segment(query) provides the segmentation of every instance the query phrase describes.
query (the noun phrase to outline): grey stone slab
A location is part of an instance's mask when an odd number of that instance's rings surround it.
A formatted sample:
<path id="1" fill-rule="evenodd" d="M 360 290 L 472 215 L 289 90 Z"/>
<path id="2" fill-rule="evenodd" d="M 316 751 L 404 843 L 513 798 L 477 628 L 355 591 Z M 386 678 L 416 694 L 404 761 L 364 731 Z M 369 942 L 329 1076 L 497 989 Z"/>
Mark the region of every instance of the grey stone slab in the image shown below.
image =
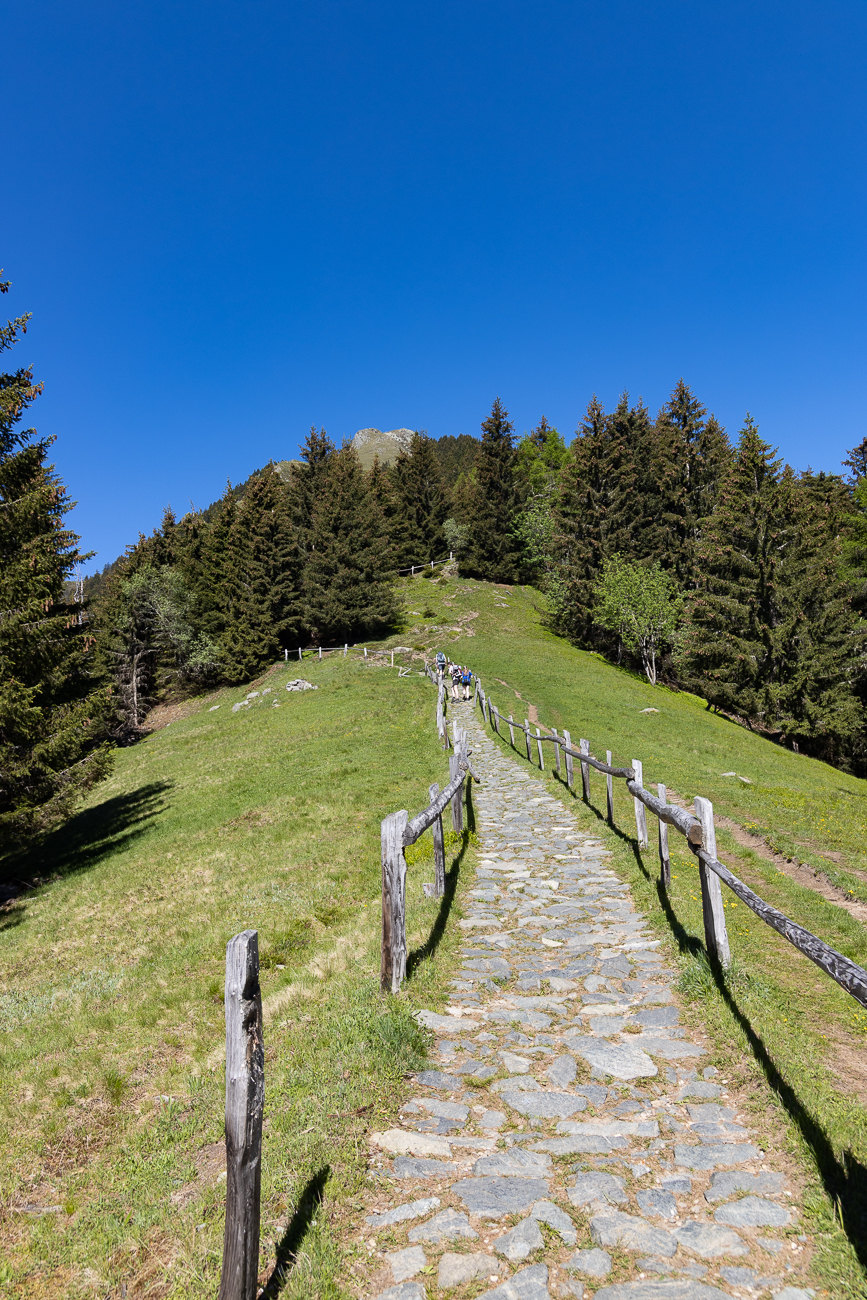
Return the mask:
<path id="1" fill-rule="evenodd" d="M 611 1209 L 595 1214 L 590 1220 L 589 1226 L 592 1239 L 597 1246 L 608 1247 L 618 1246 L 629 1251 L 650 1251 L 667 1257 L 674 1255 L 677 1249 L 677 1242 L 672 1234 L 651 1225 L 645 1219 Z"/>
<path id="2" fill-rule="evenodd" d="M 575 1134 L 567 1136 L 546 1139 L 536 1144 L 533 1149 L 557 1155 L 580 1154 L 605 1154 L 628 1147 L 629 1141 L 627 1137 L 619 1135 L 608 1136 L 595 1134 Z"/>
<path id="3" fill-rule="evenodd" d="M 469 1075 L 479 1080 L 484 1081 L 495 1077 L 499 1072 L 497 1068 L 493 1066 L 474 1059 L 465 1062 L 458 1066 L 453 1067 L 454 1074 Z"/>
<path id="4" fill-rule="evenodd" d="M 771 1194 L 780 1193 L 783 1189 L 785 1180 L 780 1173 L 765 1171 L 755 1174 L 745 1171 L 719 1171 L 712 1175 L 709 1188 L 705 1192 L 705 1198 L 710 1204 L 722 1201 L 740 1192 L 748 1193 Z"/>
<path id="5" fill-rule="evenodd" d="M 604 1287 L 595 1292 L 595 1300 L 730 1300 L 729 1295 L 717 1287 L 698 1281 L 677 1279 L 664 1281 L 644 1280 L 619 1283 Z"/>
<path id="6" fill-rule="evenodd" d="M 577 1174 L 574 1185 L 567 1189 L 567 1195 L 574 1206 L 580 1207 L 595 1201 L 601 1201 L 613 1204 L 628 1203 L 629 1197 L 622 1178 L 603 1172 L 594 1171 Z"/>
<path id="7" fill-rule="evenodd" d="M 636 1200 L 639 1207 L 644 1213 L 660 1216 L 664 1218 L 675 1219 L 677 1212 L 676 1200 L 670 1191 L 661 1189 L 650 1189 L 636 1192 Z"/>
<path id="8" fill-rule="evenodd" d="M 498 1094 L 502 1094 L 514 1092 L 541 1092 L 543 1087 L 531 1076 L 514 1076 L 509 1078 L 497 1080 L 491 1087 L 491 1091 Z"/>
<path id="9" fill-rule="evenodd" d="M 764 1198 L 755 1196 L 746 1196 L 740 1200 L 724 1204 L 718 1207 L 714 1214 L 715 1222 L 735 1227 L 763 1227 L 770 1226 L 781 1227 L 787 1225 L 791 1220 L 792 1216 L 784 1207 Z"/>
<path id="10" fill-rule="evenodd" d="M 691 1193 L 692 1187 L 692 1179 L 685 1175 L 675 1175 L 662 1178 L 662 1187 L 675 1195 L 687 1195 Z"/>
<path id="11" fill-rule="evenodd" d="M 565 1268 L 580 1275 L 595 1279 L 604 1278 L 611 1271 L 612 1263 L 610 1255 L 605 1251 L 599 1248 L 578 1250 L 565 1264 Z"/>
<path id="12" fill-rule="evenodd" d="M 773 1255 L 779 1255 L 784 1249 L 784 1243 L 780 1241 L 761 1237 L 756 1237 L 756 1243 L 763 1249 Z"/>
<path id="13" fill-rule="evenodd" d="M 379 1294 L 374 1300 L 426 1300 L 427 1293 L 424 1287 L 418 1283 L 408 1281 L 392 1287 Z"/>
<path id="14" fill-rule="evenodd" d="M 497 1054 L 502 1062 L 504 1069 L 513 1075 L 518 1074 L 525 1074 L 529 1072 L 531 1064 L 530 1060 L 517 1054 L 507 1050 L 503 1050 Z"/>
<path id="15" fill-rule="evenodd" d="M 468 1017 L 450 1016 L 443 1016 L 428 1010 L 421 1010 L 415 1013 L 415 1018 L 419 1023 L 435 1032 L 442 1033 L 457 1034 L 476 1031 L 481 1028 L 480 1024 Z"/>
<path id="16" fill-rule="evenodd" d="M 393 1162 L 393 1176 L 400 1179 L 407 1178 L 420 1178 L 443 1177 L 457 1172 L 457 1166 L 449 1162 L 414 1157 L 398 1156 Z"/>
<path id="17" fill-rule="evenodd" d="M 732 1109 L 714 1102 L 708 1103 L 687 1103 L 687 1110 L 692 1121 L 699 1123 L 731 1123 L 735 1121 L 736 1115 Z"/>
<path id="18" fill-rule="evenodd" d="M 517 1092 L 513 1093 L 504 1091 L 502 1095 L 505 1102 L 516 1111 L 527 1117 L 564 1118 L 586 1109 L 586 1102 L 583 1098 L 564 1093 L 552 1092 Z"/>
<path id="19" fill-rule="evenodd" d="M 496 1218 L 508 1214 L 518 1214 L 527 1212 L 536 1201 L 547 1198 L 548 1182 L 541 1178 L 530 1178 L 490 1176 L 463 1178 L 453 1184 L 452 1190 L 471 1213 Z"/>
<path id="20" fill-rule="evenodd" d="M 492 1244 L 496 1253 L 502 1255 L 511 1262 L 521 1262 L 536 1250 L 543 1248 L 545 1243 L 537 1221 L 531 1218 L 527 1218 L 519 1223 L 507 1233 L 495 1239 Z"/>
<path id="21" fill-rule="evenodd" d="M 658 1257 L 646 1257 L 636 1260 L 636 1266 L 640 1271 L 659 1274 L 667 1277 L 676 1276 L 681 1277 L 686 1276 L 701 1279 L 709 1272 L 705 1266 L 695 1263 L 687 1263 L 676 1257 L 672 1259 L 665 1259 Z"/>
<path id="22" fill-rule="evenodd" d="M 640 1011 L 636 1013 L 634 1019 L 645 1028 L 649 1029 L 669 1027 L 677 1024 L 679 1020 L 679 1010 L 674 1006 L 664 1006 Z"/>
<path id="23" fill-rule="evenodd" d="M 591 1033 L 602 1037 L 609 1037 L 622 1032 L 626 1025 L 626 1019 L 622 1017 L 615 1017 L 607 1016 L 605 1017 L 591 1018 L 588 1022 Z"/>
<path id="24" fill-rule="evenodd" d="M 389 1211 L 369 1216 L 364 1221 L 375 1229 L 383 1228 L 404 1221 L 420 1217 L 434 1209 L 441 1203 L 439 1197 L 429 1197 L 402 1204 Z"/>
<path id="25" fill-rule="evenodd" d="M 707 1081 L 694 1080 L 686 1084 L 678 1093 L 678 1099 L 683 1100 L 690 1098 L 705 1098 L 710 1099 L 719 1097 L 722 1091 L 720 1086 Z"/>
<path id="26" fill-rule="evenodd" d="M 546 1177 L 552 1165 L 550 1155 L 528 1151 L 516 1146 L 504 1151 L 482 1156 L 475 1162 L 472 1172 L 474 1176 L 525 1177 Z"/>
<path id="27" fill-rule="evenodd" d="M 781 1290 L 774 1292 L 774 1300 L 814 1300 L 815 1293 L 808 1289 L 792 1286 L 787 1286 Z"/>
<path id="28" fill-rule="evenodd" d="M 507 1117 L 504 1112 L 490 1109 L 483 1111 L 483 1114 L 477 1117 L 476 1122 L 481 1129 L 488 1130 L 498 1129 L 507 1122 Z"/>
<path id="29" fill-rule="evenodd" d="M 674 1238 L 686 1249 L 703 1258 L 717 1258 L 723 1256 L 740 1256 L 749 1254 L 749 1246 L 729 1228 L 695 1221 L 688 1221 L 674 1231 Z"/>
<path id="30" fill-rule="evenodd" d="M 745 1127 L 734 1124 L 700 1123 L 689 1124 L 689 1131 L 695 1134 L 705 1144 L 715 1142 L 733 1142 L 750 1137 L 750 1131 Z"/>
<path id="31" fill-rule="evenodd" d="M 649 1056 L 643 1051 L 633 1047 L 619 1044 L 611 1044 L 581 1035 L 574 1037 L 568 1035 L 569 1046 L 592 1066 L 618 1079 L 627 1080 L 643 1077 L 655 1077 L 658 1073 L 658 1069 Z"/>
<path id="32" fill-rule="evenodd" d="M 451 1240 L 459 1238 L 474 1239 L 478 1235 L 472 1228 L 466 1215 L 448 1207 L 426 1222 L 411 1229 L 407 1237 L 410 1242 L 428 1241 L 435 1244 L 445 1240 Z"/>
<path id="33" fill-rule="evenodd" d="M 506 1282 L 500 1286 L 479 1296 L 477 1300 L 551 1300 L 548 1288 L 548 1268 L 543 1264 L 537 1264 L 525 1268 L 516 1273 Z"/>
<path id="34" fill-rule="evenodd" d="M 759 1280 L 759 1275 L 754 1269 L 744 1266 L 724 1266 L 719 1269 L 721 1277 L 732 1285 L 741 1287 L 754 1288 L 758 1286 Z"/>
<path id="35" fill-rule="evenodd" d="M 412 1246 L 387 1254 L 386 1258 L 391 1266 L 393 1276 L 396 1283 L 401 1283 L 412 1277 L 426 1267 L 427 1261 L 423 1249 L 419 1246 Z"/>
<path id="36" fill-rule="evenodd" d="M 712 1144 L 696 1146 L 676 1143 L 674 1150 L 674 1158 L 676 1166 L 698 1170 L 711 1170 L 720 1165 L 725 1166 L 743 1163 L 760 1158 L 761 1153 L 757 1147 L 749 1143 Z"/>
<path id="37" fill-rule="evenodd" d="M 566 1088 L 573 1082 L 577 1074 L 577 1063 L 571 1055 L 563 1055 L 554 1059 L 545 1070 L 546 1077 L 559 1088 Z"/>
<path id="38" fill-rule="evenodd" d="M 437 1282 L 440 1289 L 451 1288 L 479 1278 L 486 1278 L 499 1273 L 501 1265 L 493 1256 L 483 1253 L 460 1254 L 447 1252 L 439 1261 Z"/>
<path id="39" fill-rule="evenodd" d="M 416 1105 L 423 1108 L 431 1114 L 439 1118 L 450 1119 L 465 1123 L 469 1115 L 469 1107 L 458 1103 L 450 1102 L 434 1098 L 415 1098 Z"/>
<path id="40" fill-rule="evenodd" d="M 455 1075 L 433 1070 L 428 1070 L 418 1073 L 417 1082 L 423 1086 L 444 1091 L 457 1091 L 463 1088 L 463 1082 Z"/>
<path id="41" fill-rule="evenodd" d="M 573 1088 L 573 1092 L 586 1098 L 594 1107 L 599 1107 L 605 1104 L 608 1096 L 608 1090 L 605 1086 L 593 1084 L 588 1084 Z"/>
<path id="42" fill-rule="evenodd" d="M 539 1222 L 543 1222 L 559 1234 L 565 1245 L 572 1246 L 577 1243 L 577 1234 L 571 1219 L 565 1212 L 548 1200 L 536 1202 L 529 1217 Z"/>
<path id="43" fill-rule="evenodd" d="M 655 1056 L 659 1056 L 667 1060 L 676 1060 L 697 1057 L 706 1053 L 706 1049 L 696 1044 L 678 1039 L 645 1035 L 635 1035 L 632 1041 L 635 1050 L 641 1050 Z"/>

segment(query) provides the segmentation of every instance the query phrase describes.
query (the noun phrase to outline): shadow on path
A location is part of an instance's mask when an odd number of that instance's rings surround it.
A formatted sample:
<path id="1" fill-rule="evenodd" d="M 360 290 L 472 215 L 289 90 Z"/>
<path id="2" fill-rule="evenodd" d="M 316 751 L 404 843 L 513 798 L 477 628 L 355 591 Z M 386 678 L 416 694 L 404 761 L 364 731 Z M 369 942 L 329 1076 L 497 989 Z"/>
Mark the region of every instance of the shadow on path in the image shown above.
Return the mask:
<path id="1" fill-rule="evenodd" d="M 275 1300 L 284 1286 L 295 1264 L 302 1245 L 316 1213 L 324 1198 L 324 1191 L 330 1172 L 330 1166 L 326 1165 L 313 1175 L 303 1189 L 295 1210 L 280 1240 L 276 1245 L 276 1256 L 274 1268 L 265 1286 L 259 1294 L 259 1300 Z"/>
<path id="2" fill-rule="evenodd" d="M 408 954 L 406 972 L 407 980 L 411 979 L 414 972 L 421 963 L 435 954 L 445 932 L 454 898 L 459 877 L 461 864 L 468 846 L 470 831 L 464 830 L 460 850 L 453 859 L 451 869 L 446 873 L 444 893 L 440 901 L 440 909 L 429 936 L 425 943 Z"/>

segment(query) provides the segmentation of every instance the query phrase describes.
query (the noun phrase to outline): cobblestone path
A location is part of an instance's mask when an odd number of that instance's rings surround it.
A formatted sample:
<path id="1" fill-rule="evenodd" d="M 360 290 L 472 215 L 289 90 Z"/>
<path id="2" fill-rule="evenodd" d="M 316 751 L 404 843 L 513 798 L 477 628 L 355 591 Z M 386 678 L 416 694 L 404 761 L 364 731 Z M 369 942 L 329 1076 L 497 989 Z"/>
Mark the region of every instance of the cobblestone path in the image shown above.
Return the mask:
<path id="1" fill-rule="evenodd" d="M 715 1300 L 728 1296 L 775 1296 L 782 1300 L 807 1300 L 798 1218 L 783 1176 L 768 1165 L 759 1138 L 727 1102 L 725 1079 L 703 1063 L 705 1051 L 681 1025 L 671 989 L 674 972 L 666 967 L 626 885 L 611 871 L 603 841 L 577 829 L 575 819 L 530 769 L 497 749 L 468 708 L 459 721 L 470 731 L 474 767 L 485 783 L 473 791 L 482 853 L 468 914 L 460 924 L 466 936 L 448 1015 L 421 1012 L 419 1017 L 437 1035 L 437 1067 L 420 1073 L 414 1097 L 400 1112 L 401 1128 L 374 1135 L 373 1167 L 382 1182 L 381 1211 L 366 1218 L 365 1237 L 385 1248 L 383 1300 L 421 1300 L 444 1291 L 489 1300 L 537 1300 L 573 1296 L 598 1300 Z"/>

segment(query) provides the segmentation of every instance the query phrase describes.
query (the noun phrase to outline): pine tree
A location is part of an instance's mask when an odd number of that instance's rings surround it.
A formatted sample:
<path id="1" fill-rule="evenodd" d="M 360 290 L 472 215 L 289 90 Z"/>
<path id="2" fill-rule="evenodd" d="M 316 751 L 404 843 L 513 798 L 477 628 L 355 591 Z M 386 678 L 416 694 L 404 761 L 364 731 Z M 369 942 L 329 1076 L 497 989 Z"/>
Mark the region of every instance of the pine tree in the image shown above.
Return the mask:
<path id="1" fill-rule="evenodd" d="M 391 476 L 400 510 L 406 525 L 406 544 L 398 553 L 398 567 L 423 564 L 442 557 L 446 545 L 443 530 L 448 504 L 434 442 L 425 434 L 415 431 L 408 450 L 401 448 L 391 469 Z"/>
<path id="2" fill-rule="evenodd" d="M 514 428 L 498 396 L 493 403 L 491 414 L 481 425 L 483 435 L 476 457 L 475 472 L 476 476 L 470 538 L 466 562 L 460 567 L 469 575 L 495 582 L 508 583 L 516 580 L 521 561 L 521 548 L 513 530 L 516 509 L 520 502 L 516 472 L 516 455 L 514 445 Z"/>
<path id="3" fill-rule="evenodd" d="M 383 567 L 392 573 L 404 564 L 403 558 L 411 549 L 411 529 L 389 469 L 381 463 L 377 454 L 368 475 L 368 492 L 375 511 L 383 520 Z"/>
<path id="4" fill-rule="evenodd" d="M 310 548 L 312 535 L 314 510 L 333 457 L 337 452 L 323 427 L 318 432 L 312 425 L 308 436 L 300 450 L 301 461 L 292 463 L 289 481 L 290 506 L 302 553 L 306 556 Z"/>
<path id="5" fill-rule="evenodd" d="M 65 602 L 66 585 L 76 567 L 89 557 L 80 552 L 78 536 L 64 526 L 64 516 L 72 507 L 65 488 L 46 457 L 53 438 L 38 438 L 34 429 L 17 429 L 20 419 L 42 390 L 27 367 L 0 376 L 0 848 L 22 840 L 69 813 L 79 795 L 106 774 L 111 759 L 105 740 L 105 699 L 92 682 L 88 629 L 79 606 Z M 0 352 L 11 348 L 25 332 L 29 316 L 22 316 L 0 328 Z M 8 292 L 9 282 L 1 282 L 0 293 Z"/>
<path id="6" fill-rule="evenodd" d="M 304 577 L 304 619 L 317 645 L 338 644 L 351 641 L 364 634 L 382 635 L 397 616 L 397 606 L 383 542 L 384 523 L 377 501 L 372 497 L 355 449 L 350 442 L 330 457 L 320 482 L 318 496 L 314 506 L 308 559 Z"/>

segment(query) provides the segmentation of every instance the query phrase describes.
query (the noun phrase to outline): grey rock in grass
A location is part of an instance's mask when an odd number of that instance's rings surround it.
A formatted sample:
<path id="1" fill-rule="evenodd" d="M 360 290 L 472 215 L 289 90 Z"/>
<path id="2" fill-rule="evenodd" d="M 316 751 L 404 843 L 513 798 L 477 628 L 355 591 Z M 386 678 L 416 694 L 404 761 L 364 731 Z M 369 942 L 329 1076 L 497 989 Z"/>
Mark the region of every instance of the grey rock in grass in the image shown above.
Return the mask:
<path id="1" fill-rule="evenodd" d="M 657 1257 L 647 1257 L 636 1260 L 636 1267 L 642 1272 L 656 1273 L 668 1277 L 675 1275 L 680 1277 L 685 1276 L 701 1279 L 709 1272 L 705 1266 L 693 1263 L 687 1263 L 676 1258 L 672 1259 L 665 1259 Z"/>
<path id="2" fill-rule="evenodd" d="M 531 1076 L 518 1076 L 497 1080 L 491 1087 L 491 1091 L 498 1094 L 529 1092 L 542 1092 L 541 1085 Z"/>
<path id="3" fill-rule="evenodd" d="M 502 1097 L 510 1107 L 526 1117 L 566 1118 L 586 1108 L 586 1103 L 583 1098 L 564 1093 L 539 1091 L 541 1092 L 517 1093 L 503 1092 Z"/>
<path id="4" fill-rule="evenodd" d="M 461 1104 L 438 1099 L 418 1098 L 414 1100 L 417 1105 L 436 1117 L 450 1119 L 465 1123 L 469 1115 L 469 1107 Z"/>
<path id="5" fill-rule="evenodd" d="M 393 1176 L 397 1178 L 416 1178 L 443 1177 L 457 1172 L 457 1167 L 452 1163 L 430 1159 L 400 1156 L 393 1161 Z"/>
<path id="6" fill-rule="evenodd" d="M 407 1281 L 392 1287 L 381 1293 L 372 1300 L 427 1300 L 427 1294 L 425 1288 L 418 1283 Z"/>
<path id="7" fill-rule="evenodd" d="M 574 1058 L 568 1054 L 555 1058 L 545 1070 L 546 1077 L 559 1088 L 566 1088 L 573 1082 L 577 1074 L 577 1064 Z"/>
<path id="8" fill-rule="evenodd" d="M 479 1234 L 472 1228 L 468 1218 L 457 1210 L 447 1209 L 442 1210 L 426 1223 L 419 1223 L 419 1226 L 409 1229 L 408 1238 L 412 1242 L 453 1242 L 457 1238 L 465 1238 L 471 1240 Z"/>
<path id="9" fill-rule="evenodd" d="M 426 1222 L 410 1230 L 407 1237 L 410 1242 L 428 1241 L 436 1244 L 444 1240 L 451 1240 L 460 1238 L 475 1239 L 478 1235 L 471 1226 L 466 1215 L 448 1207 Z"/>
<path id="10" fill-rule="evenodd" d="M 675 1199 L 669 1190 L 655 1189 L 637 1191 L 636 1200 L 639 1208 L 645 1213 L 671 1219 L 676 1218 L 677 1208 Z"/>
<path id="11" fill-rule="evenodd" d="M 703 1258 L 717 1258 L 721 1256 L 741 1256 L 749 1253 L 749 1246 L 729 1228 L 693 1221 L 689 1221 L 674 1231 L 674 1238 L 686 1249 Z"/>
<path id="12" fill-rule="evenodd" d="M 460 1034 L 460 1033 L 476 1031 L 481 1027 L 479 1023 L 469 1018 L 457 1016 L 443 1016 L 428 1010 L 420 1010 L 415 1013 L 415 1019 L 422 1025 L 438 1033 Z"/>
<path id="13" fill-rule="evenodd" d="M 513 1075 L 520 1074 L 527 1074 L 531 1066 L 531 1061 L 508 1050 L 503 1050 L 498 1053 L 499 1057 L 502 1062 L 504 1069 Z"/>
<path id="14" fill-rule="evenodd" d="M 640 1011 L 636 1013 L 634 1019 L 646 1029 L 662 1028 L 676 1025 L 679 1020 L 679 1010 L 674 1006 L 664 1006 Z"/>
<path id="15" fill-rule="evenodd" d="M 595 1292 L 595 1300 L 731 1300 L 727 1294 L 718 1288 L 702 1282 L 677 1279 L 679 1280 L 653 1281 L 645 1280 L 620 1283 L 605 1287 Z"/>
<path id="16" fill-rule="evenodd" d="M 696 1080 L 688 1083 L 677 1093 L 678 1100 L 684 1100 L 688 1098 L 711 1099 L 719 1097 L 722 1091 L 720 1086 L 709 1082 Z"/>
<path id="17" fill-rule="evenodd" d="M 736 1118 L 735 1112 L 730 1108 L 714 1102 L 706 1103 L 687 1103 L 687 1110 L 693 1122 L 709 1124 L 733 1123 Z"/>
<path id="18" fill-rule="evenodd" d="M 538 1201 L 533 1207 L 529 1217 L 539 1222 L 543 1222 L 559 1234 L 565 1245 L 572 1246 L 577 1243 L 577 1233 L 571 1219 L 565 1212 L 548 1200 Z"/>
<path id="19" fill-rule="evenodd" d="M 546 1177 L 551 1169 L 552 1161 L 549 1155 L 533 1152 L 515 1146 L 507 1150 L 480 1157 L 474 1164 L 472 1172 L 474 1176 L 527 1177 Z"/>
<path id="20" fill-rule="evenodd" d="M 732 1285 L 737 1286 L 751 1288 L 757 1287 L 759 1283 L 759 1276 L 754 1269 L 744 1266 L 722 1266 L 719 1271 L 721 1277 Z"/>
<path id="21" fill-rule="evenodd" d="M 592 1216 L 589 1224 L 591 1236 L 595 1244 L 601 1246 L 618 1246 L 626 1250 L 654 1252 L 667 1257 L 675 1254 L 678 1245 L 673 1235 L 663 1230 L 654 1227 L 641 1218 L 615 1210 L 607 1210 Z"/>
<path id="22" fill-rule="evenodd" d="M 756 1244 L 769 1253 L 776 1256 L 784 1250 L 784 1243 L 780 1241 L 761 1237 L 756 1237 Z"/>
<path id="23" fill-rule="evenodd" d="M 573 1038 L 570 1034 L 568 1040 L 571 1047 L 592 1066 L 618 1079 L 627 1080 L 644 1077 L 655 1077 L 658 1073 L 657 1067 L 646 1053 L 631 1046 L 612 1044 L 580 1035 Z"/>
<path id="24" fill-rule="evenodd" d="M 755 1196 L 746 1196 L 740 1200 L 723 1204 L 716 1209 L 714 1216 L 715 1222 L 735 1227 L 763 1227 L 770 1226 L 781 1227 L 787 1225 L 791 1220 L 791 1215 L 784 1207 L 764 1198 Z"/>
<path id="25" fill-rule="evenodd" d="M 692 1187 L 692 1179 L 686 1175 L 675 1175 L 662 1178 L 662 1187 L 668 1191 L 675 1195 L 687 1195 L 691 1193 Z"/>
<path id="26" fill-rule="evenodd" d="M 739 1143 L 724 1144 L 693 1145 L 676 1144 L 674 1150 L 674 1161 L 677 1166 L 699 1170 L 713 1170 L 719 1165 L 725 1166 L 739 1164 L 758 1159 L 762 1156 L 757 1146 L 747 1143 Z"/>
<path id="27" fill-rule="evenodd" d="M 500 1286 L 479 1296 L 476 1300 L 551 1300 L 547 1285 L 548 1279 L 548 1270 L 545 1264 L 536 1264 L 525 1268 L 516 1273 L 506 1282 Z"/>
<path id="28" fill-rule="evenodd" d="M 598 1200 L 612 1204 L 622 1204 L 628 1202 L 629 1198 L 622 1178 L 602 1172 L 577 1173 L 574 1186 L 567 1188 L 567 1195 L 573 1206 L 580 1207 Z"/>
<path id="29" fill-rule="evenodd" d="M 528 1218 L 519 1223 L 511 1230 L 492 1242 L 495 1253 L 502 1255 L 511 1262 L 522 1261 L 535 1251 L 544 1247 L 544 1240 L 536 1220 Z"/>
<path id="30" fill-rule="evenodd" d="M 497 957 L 489 958 L 476 958 L 463 961 L 463 965 L 476 971 L 508 977 L 511 973 L 511 967 L 505 959 Z"/>
<path id="31" fill-rule="evenodd" d="M 621 1017 L 606 1016 L 604 1017 L 591 1018 L 589 1021 L 589 1027 L 592 1034 L 602 1037 L 610 1037 L 623 1031 L 626 1024 L 625 1018 Z"/>
<path id="32" fill-rule="evenodd" d="M 575 1093 L 586 1098 L 591 1104 L 597 1107 L 604 1105 L 608 1095 L 608 1088 L 597 1084 L 587 1084 L 573 1089 Z"/>
<path id="33" fill-rule="evenodd" d="M 536 1201 L 547 1198 L 548 1183 L 540 1178 L 498 1177 L 494 1176 L 463 1179 L 453 1183 L 452 1190 L 470 1212 L 486 1217 L 496 1218 L 508 1214 L 519 1214 L 528 1211 Z"/>
<path id="34" fill-rule="evenodd" d="M 626 1148 L 629 1144 L 628 1138 L 621 1135 L 610 1136 L 598 1134 L 576 1134 L 545 1140 L 536 1144 L 533 1150 L 549 1152 L 556 1155 L 581 1154 L 605 1155 L 615 1150 Z"/>
<path id="35" fill-rule="evenodd" d="M 643 1035 L 635 1035 L 632 1041 L 634 1050 L 641 1050 L 667 1060 L 676 1060 L 695 1057 L 704 1054 L 706 1049 L 696 1044 L 678 1039 Z"/>
<path id="36" fill-rule="evenodd" d="M 391 1267 L 395 1282 L 400 1283 L 407 1280 L 426 1267 L 427 1261 L 423 1249 L 419 1246 L 411 1246 L 398 1251 L 387 1254 L 386 1257 Z"/>
<path id="37" fill-rule="evenodd" d="M 483 1114 L 477 1117 L 476 1121 L 479 1127 L 486 1130 L 499 1129 L 502 1125 L 506 1123 L 507 1117 L 505 1113 L 497 1110 L 485 1110 Z"/>
<path id="38" fill-rule="evenodd" d="M 450 1091 L 458 1091 L 464 1087 L 463 1081 L 455 1075 L 433 1070 L 427 1070 L 419 1073 L 416 1080 L 420 1085 L 437 1090 Z"/>
<path id="39" fill-rule="evenodd" d="M 439 1197 L 432 1197 L 417 1200 L 400 1205 L 389 1211 L 369 1216 L 364 1221 L 375 1229 L 383 1228 L 401 1222 L 420 1217 L 436 1207 L 441 1203 Z"/>
<path id="40" fill-rule="evenodd" d="M 479 1278 L 489 1277 L 499 1273 L 501 1265 L 493 1256 L 483 1253 L 459 1254 L 450 1252 L 443 1255 L 439 1262 L 437 1282 L 440 1289 L 451 1288 Z"/>
<path id="41" fill-rule="evenodd" d="M 792 1286 L 788 1286 L 779 1291 L 774 1292 L 774 1300 L 814 1300 L 815 1293 L 811 1290 Z"/>
<path id="42" fill-rule="evenodd" d="M 705 1198 L 710 1204 L 722 1201 L 739 1192 L 748 1193 L 773 1194 L 783 1191 L 784 1178 L 780 1173 L 765 1171 L 755 1174 L 745 1171 L 718 1171 L 712 1175 L 709 1188 L 704 1193 Z"/>
<path id="43" fill-rule="evenodd" d="M 603 1278 L 610 1272 L 612 1265 L 611 1257 L 607 1252 L 599 1248 L 578 1250 L 564 1265 L 567 1270 L 592 1278 Z"/>
<path id="44" fill-rule="evenodd" d="M 495 1077 L 499 1072 L 496 1067 L 474 1060 L 469 1060 L 458 1066 L 453 1067 L 455 1074 L 462 1075 L 469 1075 L 480 1081 L 485 1081 Z"/>

